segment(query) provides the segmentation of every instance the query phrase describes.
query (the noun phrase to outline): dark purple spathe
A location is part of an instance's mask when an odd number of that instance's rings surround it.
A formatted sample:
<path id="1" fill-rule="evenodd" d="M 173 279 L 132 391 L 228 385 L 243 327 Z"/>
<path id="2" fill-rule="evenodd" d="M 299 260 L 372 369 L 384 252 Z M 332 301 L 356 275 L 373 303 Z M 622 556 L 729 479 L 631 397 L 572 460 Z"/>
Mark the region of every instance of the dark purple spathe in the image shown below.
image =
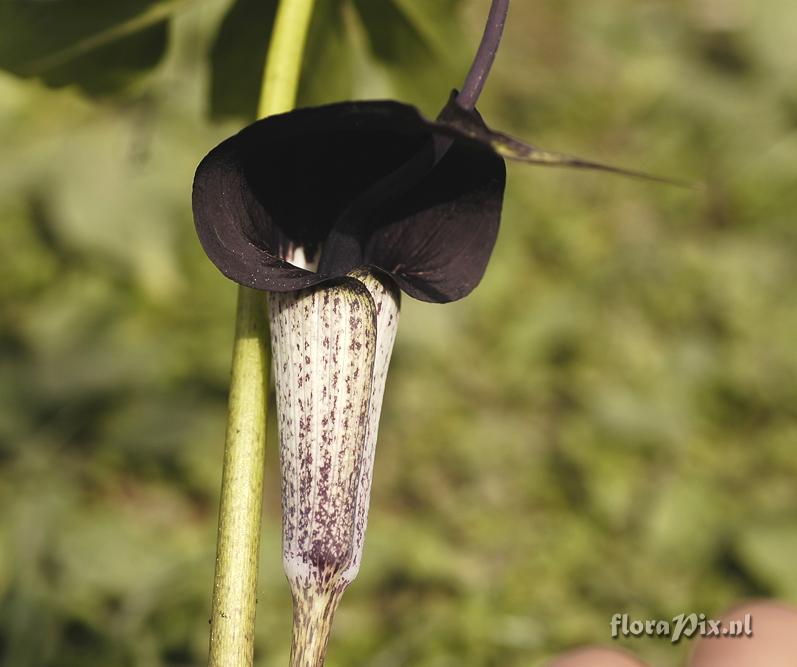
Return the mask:
<path id="1" fill-rule="evenodd" d="M 446 302 L 465 297 L 482 278 L 498 232 L 505 181 L 505 163 L 488 142 L 474 136 L 473 127 L 489 132 L 476 112 L 469 113 L 469 130 L 427 120 L 413 107 L 390 101 L 348 102 L 292 111 L 256 122 L 214 148 L 199 165 L 194 182 L 193 207 L 196 228 L 204 250 L 224 275 L 239 283 L 259 290 L 288 291 L 304 288 L 340 276 L 359 265 L 372 266 L 390 275 L 407 294 L 424 301 Z M 447 138 L 455 140 L 435 166 L 426 165 L 411 187 L 384 193 L 384 198 L 349 229 L 361 250 L 355 264 L 336 261 L 334 273 L 320 274 L 301 269 L 284 260 L 299 246 L 306 257 L 318 259 L 328 236 L 345 212 L 376 184 L 437 141 Z"/>

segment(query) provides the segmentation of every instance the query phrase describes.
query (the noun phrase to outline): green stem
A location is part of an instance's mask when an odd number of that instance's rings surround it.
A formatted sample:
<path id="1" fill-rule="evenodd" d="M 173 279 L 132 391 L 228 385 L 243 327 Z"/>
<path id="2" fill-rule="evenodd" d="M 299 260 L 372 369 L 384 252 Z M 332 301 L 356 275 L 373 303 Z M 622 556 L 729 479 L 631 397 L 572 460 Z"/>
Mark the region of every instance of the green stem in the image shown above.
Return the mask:
<path id="1" fill-rule="evenodd" d="M 315 0 L 281 0 L 276 17 L 264 73 L 259 106 L 259 115 L 263 117 L 288 111 L 295 105 L 297 91 L 305 42 Z"/>
<path id="2" fill-rule="evenodd" d="M 271 358 L 269 345 L 265 295 L 261 292 L 239 287 L 229 400 L 229 411 L 224 455 L 217 549 L 210 628 L 209 667 L 250 667 L 253 663 L 254 635 L 265 452 L 268 387 Z M 281 0 L 274 26 L 266 64 L 259 108 L 261 117 L 289 110 L 294 106 L 306 36 L 314 0 Z"/>
<path id="3" fill-rule="evenodd" d="M 229 400 L 229 411 L 225 449 L 210 633 L 209 667 L 248 667 L 252 664 L 264 462 L 268 376 L 270 357 L 267 341 L 268 333 L 264 299 L 257 291 L 240 287 L 239 292 Z"/>

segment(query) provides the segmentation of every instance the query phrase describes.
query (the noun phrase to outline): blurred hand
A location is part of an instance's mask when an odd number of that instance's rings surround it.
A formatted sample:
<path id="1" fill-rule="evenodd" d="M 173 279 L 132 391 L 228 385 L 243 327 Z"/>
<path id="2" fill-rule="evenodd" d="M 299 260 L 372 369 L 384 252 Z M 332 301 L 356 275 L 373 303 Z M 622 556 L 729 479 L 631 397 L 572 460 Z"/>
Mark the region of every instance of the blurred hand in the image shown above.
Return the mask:
<path id="1" fill-rule="evenodd" d="M 797 667 L 797 609 L 781 602 L 761 600 L 742 603 L 721 616 L 723 626 L 735 620 L 744 619 L 746 613 L 751 615 L 753 634 L 748 637 L 703 637 L 697 640 L 689 661 L 689 667 Z M 648 667 L 645 663 L 628 653 L 620 650 L 596 647 L 589 647 L 568 652 L 550 663 L 548 667 Z"/>

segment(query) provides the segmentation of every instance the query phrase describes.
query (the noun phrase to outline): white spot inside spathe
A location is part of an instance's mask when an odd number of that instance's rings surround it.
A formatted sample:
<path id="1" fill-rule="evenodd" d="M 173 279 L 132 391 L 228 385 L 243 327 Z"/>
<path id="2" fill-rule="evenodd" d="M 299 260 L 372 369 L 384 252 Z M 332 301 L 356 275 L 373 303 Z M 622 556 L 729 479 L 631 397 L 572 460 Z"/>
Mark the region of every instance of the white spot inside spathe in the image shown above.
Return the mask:
<path id="1" fill-rule="evenodd" d="M 321 251 L 320 246 L 312 257 L 306 255 L 304 246 L 289 246 L 284 258 L 287 261 L 299 268 L 314 272 L 317 272 Z"/>

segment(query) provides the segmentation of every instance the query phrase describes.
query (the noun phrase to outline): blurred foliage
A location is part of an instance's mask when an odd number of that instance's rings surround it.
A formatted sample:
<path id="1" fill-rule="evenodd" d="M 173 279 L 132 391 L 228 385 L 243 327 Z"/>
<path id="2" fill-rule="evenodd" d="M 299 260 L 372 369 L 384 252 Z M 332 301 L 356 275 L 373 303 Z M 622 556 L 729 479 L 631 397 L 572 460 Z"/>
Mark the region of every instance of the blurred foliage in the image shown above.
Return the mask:
<path id="1" fill-rule="evenodd" d="M 178 7 L 176 0 L 168 2 L 153 0 L 119 0 L 110 4 L 99 0 L 81 0 L 79 4 L 63 0 L 49 1 L 33 1 L 7 0 L 0 5 L 0 25 L 4 26 L 0 44 L 0 67 L 22 76 L 39 76 L 53 86 L 76 84 L 92 94 L 110 92 L 124 86 L 136 74 L 154 67 L 165 53 L 167 42 L 167 20 Z"/>
<path id="2" fill-rule="evenodd" d="M 742 596 L 774 595 L 797 602 L 797 293 L 797 92 L 797 5 L 790 0 L 609 0 L 515 2 L 504 45 L 480 107 L 490 124 L 545 146 L 707 184 L 700 194 L 593 174 L 511 167 L 503 231 L 485 281 L 468 300 L 442 308 L 406 300 L 382 422 L 369 533 L 362 573 L 343 600 L 328 665 L 443 667 L 449 665 L 541 665 L 558 650 L 588 642 L 608 643 L 610 615 L 624 611 L 641 618 L 666 618 L 684 611 L 715 613 Z M 181 666 L 204 665 L 235 289 L 205 260 L 194 236 L 189 205 L 192 170 L 206 151 L 250 118 L 274 3 L 219 0 L 174 3 L 5 0 L 0 6 L 0 217 L 0 507 L 0 664 L 4 667 Z M 464 74 L 479 37 L 487 0 L 318 0 L 301 90 L 303 105 L 351 97 L 397 97 L 434 115 Z M 272 423 L 257 635 L 258 666 L 285 665 L 289 650 L 289 597 L 279 563 L 279 497 Z M 651 639 L 624 643 L 655 665 L 678 665 L 690 647 Z"/>

